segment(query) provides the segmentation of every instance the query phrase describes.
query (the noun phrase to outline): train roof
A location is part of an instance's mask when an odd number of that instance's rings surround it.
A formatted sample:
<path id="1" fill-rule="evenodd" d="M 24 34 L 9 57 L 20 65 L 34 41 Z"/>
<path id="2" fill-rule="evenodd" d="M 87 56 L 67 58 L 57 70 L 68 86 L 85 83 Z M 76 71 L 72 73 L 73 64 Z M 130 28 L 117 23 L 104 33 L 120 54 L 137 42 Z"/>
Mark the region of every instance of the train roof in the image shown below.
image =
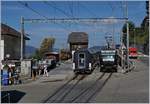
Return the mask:
<path id="1" fill-rule="evenodd" d="M 101 51 L 102 50 L 106 48 L 106 46 L 94 46 L 89 48 L 88 47 L 88 51 L 92 54 L 94 54 Z"/>
<path id="2" fill-rule="evenodd" d="M 87 48 L 83 48 L 75 51 L 76 52 L 84 52 L 89 50 Z"/>
<path id="3" fill-rule="evenodd" d="M 104 46 L 94 46 L 89 48 L 85 48 L 75 51 L 78 52 L 85 52 L 86 51 L 90 53 L 91 54 L 95 54 L 101 51 L 102 50 L 106 49 L 108 47 Z"/>
<path id="4" fill-rule="evenodd" d="M 114 49 L 110 49 L 112 48 L 108 49 L 107 46 L 92 46 L 94 47 L 87 48 L 83 48 L 76 51 L 76 52 L 80 52 L 87 51 L 91 54 L 95 54 L 99 52 L 101 52 L 101 50 L 116 50 Z"/>

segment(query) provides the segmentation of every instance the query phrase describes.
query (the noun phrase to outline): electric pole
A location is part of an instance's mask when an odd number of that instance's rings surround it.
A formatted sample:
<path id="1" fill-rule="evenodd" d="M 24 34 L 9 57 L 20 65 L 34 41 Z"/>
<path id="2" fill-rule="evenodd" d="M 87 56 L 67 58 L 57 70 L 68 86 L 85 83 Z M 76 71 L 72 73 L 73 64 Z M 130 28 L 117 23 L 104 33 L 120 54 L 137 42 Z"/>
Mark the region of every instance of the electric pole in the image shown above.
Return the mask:
<path id="1" fill-rule="evenodd" d="M 134 36 L 134 49 L 136 46 L 136 42 L 135 31 L 135 27 L 133 32 Z"/>
<path id="2" fill-rule="evenodd" d="M 24 55 L 24 51 L 23 53 L 24 49 L 23 51 L 24 46 L 23 42 L 24 44 L 23 40 L 24 42 L 24 19 L 25 18 L 21 17 L 21 46 L 20 53 L 21 51 L 20 55 L 21 53 L 20 60 L 23 60 Z"/>
<path id="3" fill-rule="evenodd" d="M 125 4 L 126 6 L 125 12 L 126 14 L 126 24 L 127 28 L 126 26 L 127 30 L 127 35 L 126 46 L 127 50 L 126 53 L 127 51 L 126 57 L 127 55 L 127 68 L 129 68 L 129 49 L 128 51 L 129 47 L 129 30 L 128 17 L 128 13 L 127 2 L 127 0 Z"/>
<path id="4" fill-rule="evenodd" d="M 114 33 L 115 33 L 114 30 L 114 23 L 113 26 L 113 39 L 112 37 L 113 41 L 112 39 L 113 43 L 113 48 L 115 48 L 115 44 Z"/>

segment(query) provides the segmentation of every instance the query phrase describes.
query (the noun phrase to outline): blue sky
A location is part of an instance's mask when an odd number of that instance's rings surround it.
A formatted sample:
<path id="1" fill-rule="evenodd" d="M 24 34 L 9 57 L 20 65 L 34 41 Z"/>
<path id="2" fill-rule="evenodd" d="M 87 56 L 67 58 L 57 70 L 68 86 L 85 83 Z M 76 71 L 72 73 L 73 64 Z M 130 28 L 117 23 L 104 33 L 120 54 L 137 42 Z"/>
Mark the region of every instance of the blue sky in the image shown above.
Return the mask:
<path id="1" fill-rule="evenodd" d="M 116 17 L 123 17 L 124 15 L 124 8 L 123 3 L 125 2 L 119 1 L 87 1 L 73 1 L 69 2 L 65 1 L 61 1 L 57 2 L 49 1 L 47 2 L 52 6 L 50 6 L 45 3 L 41 1 L 22 1 L 23 3 L 27 3 L 29 7 L 30 7 L 39 12 L 40 14 L 50 18 L 66 18 L 71 17 L 84 18 L 91 18 Z M 89 35 L 89 47 L 96 45 L 105 45 L 106 43 L 104 37 L 108 34 L 112 34 L 113 32 L 113 25 L 111 24 L 103 24 L 105 23 L 97 24 L 86 25 L 84 24 L 63 24 L 41 23 L 25 23 L 25 32 L 29 34 L 30 34 L 31 41 L 27 41 L 27 45 L 30 45 L 36 47 L 40 47 L 41 41 L 46 37 L 51 37 L 51 36 L 56 38 L 55 47 L 58 48 L 66 48 L 67 46 L 67 42 L 68 34 L 73 31 L 78 31 L 87 32 Z M 42 18 L 44 17 L 40 16 L 24 6 L 19 3 L 15 1 L 2 1 L 1 4 L 1 22 L 7 24 L 15 29 L 20 31 L 20 20 L 21 16 L 22 16 L 27 19 L 32 18 Z M 145 1 L 129 1 L 127 2 L 128 10 L 128 14 L 129 20 L 133 21 L 134 22 L 136 26 L 140 26 L 141 23 L 146 14 L 145 5 Z M 118 22 L 114 25 L 115 43 L 119 43 L 120 34 L 122 26 L 123 26 L 123 22 Z M 62 12 L 59 11 L 60 9 L 65 12 L 69 16 L 65 16 Z M 67 29 L 67 30 L 63 28 L 62 27 L 68 28 Z"/>

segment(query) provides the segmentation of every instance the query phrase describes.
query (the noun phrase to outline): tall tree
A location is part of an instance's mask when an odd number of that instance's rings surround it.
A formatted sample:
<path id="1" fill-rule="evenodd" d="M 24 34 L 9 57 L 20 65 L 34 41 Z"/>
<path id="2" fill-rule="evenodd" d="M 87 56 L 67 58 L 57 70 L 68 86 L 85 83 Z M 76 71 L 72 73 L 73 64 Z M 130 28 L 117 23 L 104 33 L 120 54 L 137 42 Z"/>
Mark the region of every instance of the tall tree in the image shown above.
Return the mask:
<path id="1" fill-rule="evenodd" d="M 132 38 L 134 38 L 134 32 L 135 26 L 133 22 L 132 21 L 128 21 L 129 27 L 129 39 L 130 39 L 129 43 L 132 44 L 133 43 L 132 39 L 133 40 Z M 123 42 L 126 47 L 126 43 L 127 33 L 127 27 L 126 22 L 123 26 L 122 30 L 123 34 Z"/>
<path id="2" fill-rule="evenodd" d="M 129 31 L 131 31 L 135 28 L 135 24 L 131 21 L 128 21 L 129 27 Z M 126 33 L 127 32 L 126 23 L 124 24 L 122 29 L 123 33 Z"/>
<path id="3" fill-rule="evenodd" d="M 140 27 L 136 27 L 133 25 L 135 24 L 130 21 L 129 24 L 129 40 L 130 38 L 129 42 L 130 44 L 134 43 L 134 39 L 136 41 L 136 45 L 138 46 L 142 46 L 143 48 L 144 49 L 139 48 L 140 52 L 141 51 L 145 50 L 144 51 L 147 55 L 149 52 L 149 1 L 146 1 L 145 5 L 146 7 L 146 14 L 147 14 L 144 18 L 142 22 Z M 123 42 L 126 46 L 126 25 L 125 23 L 122 29 L 123 33 L 124 33 L 123 38 Z"/>
<path id="4" fill-rule="evenodd" d="M 55 41 L 55 38 L 54 38 L 48 37 L 50 38 L 45 38 L 42 42 L 40 48 L 40 53 L 42 57 L 46 52 L 52 51 Z"/>
<path id="5" fill-rule="evenodd" d="M 146 1 L 146 5 L 145 3 L 146 7 L 146 14 L 147 14 L 144 18 L 141 24 L 141 27 L 144 29 L 149 26 L 149 1 Z"/>
<path id="6" fill-rule="evenodd" d="M 146 14 L 147 14 L 144 18 L 141 24 L 141 28 L 143 29 L 143 35 L 142 33 L 143 37 L 143 48 L 145 53 L 148 54 L 149 54 L 149 1 L 146 1 L 145 6 L 146 4 Z"/>

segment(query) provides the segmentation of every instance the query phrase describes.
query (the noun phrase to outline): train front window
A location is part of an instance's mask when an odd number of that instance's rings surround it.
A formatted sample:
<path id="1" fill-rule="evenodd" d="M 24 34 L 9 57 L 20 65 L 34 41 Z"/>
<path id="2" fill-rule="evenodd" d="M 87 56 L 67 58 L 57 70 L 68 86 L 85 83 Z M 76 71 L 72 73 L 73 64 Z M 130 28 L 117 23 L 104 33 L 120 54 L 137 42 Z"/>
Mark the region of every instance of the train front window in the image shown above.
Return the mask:
<path id="1" fill-rule="evenodd" d="M 84 58 L 84 54 L 79 54 L 79 58 Z"/>
<path id="2" fill-rule="evenodd" d="M 105 61 L 114 61 L 115 60 L 115 56 L 113 55 L 102 55 L 102 60 Z"/>
<path id="3" fill-rule="evenodd" d="M 79 67 L 85 67 L 85 54 L 81 53 L 79 55 Z"/>

